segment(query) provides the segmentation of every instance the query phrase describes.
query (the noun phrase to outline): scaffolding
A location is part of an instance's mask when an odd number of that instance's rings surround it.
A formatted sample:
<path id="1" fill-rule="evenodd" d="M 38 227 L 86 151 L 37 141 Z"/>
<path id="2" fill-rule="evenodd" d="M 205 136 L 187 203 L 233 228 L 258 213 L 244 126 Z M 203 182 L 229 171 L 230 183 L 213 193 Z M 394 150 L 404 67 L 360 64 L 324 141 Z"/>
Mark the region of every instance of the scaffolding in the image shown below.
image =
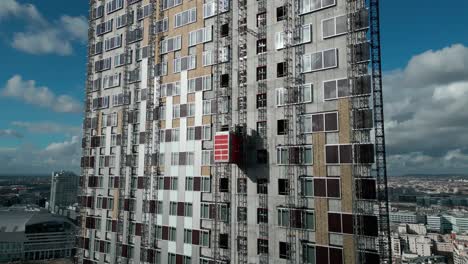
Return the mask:
<path id="1" fill-rule="evenodd" d="M 144 227 L 141 240 L 141 246 L 140 261 L 147 263 L 155 263 L 155 253 L 153 248 L 157 248 L 157 241 L 154 236 L 157 221 L 157 217 L 158 185 L 157 178 L 159 174 L 159 163 L 155 155 L 159 155 L 160 143 L 160 122 L 155 109 L 159 107 L 160 99 L 159 86 L 155 88 L 155 78 L 154 73 L 156 57 L 155 56 L 155 48 L 160 42 L 161 34 L 156 34 L 157 31 L 155 27 L 159 18 L 163 16 L 158 11 L 162 10 L 162 2 L 157 2 L 161 5 L 158 9 L 156 0 L 151 0 L 149 4 L 151 5 L 151 10 L 149 28 L 149 33 L 147 72 L 146 124 L 145 155 L 144 189 L 143 206 L 143 223 Z M 158 82 L 162 79 L 159 77 Z M 152 243 L 149 241 L 155 241 Z"/>
<path id="2" fill-rule="evenodd" d="M 238 117 L 237 124 L 238 132 L 242 138 L 242 142 L 247 142 L 247 76 L 248 72 L 247 67 L 247 33 L 247 0 L 238 0 L 238 57 L 238 71 L 237 75 L 238 89 Z M 239 213 L 240 208 L 247 209 L 247 183 L 246 170 L 247 168 L 246 147 L 243 147 L 243 151 L 241 164 L 237 168 L 236 178 L 237 180 L 237 216 Z M 247 219 L 243 217 L 241 218 L 237 217 L 237 232 L 236 236 L 237 246 L 237 263 L 244 264 L 248 264 L 248 230 Z"/>
<path id="3" fill-rule="evenodd" d="M 137 98 L 134 98 L 134 104 L 132 104 L 130 95 L 132 90 L 130 86 L 134 85 L 134 96 L 139 88 L 139 82 L 131 83 L 131 73 L 130 66 L 132 63 L 132 46 L 129 40 L 129 36 L 131 35 L 132 29 L 140 29 L 138 21 L 134 23 L 134 11 L 133 7 L 136 6 L 136 10 L 140 9 L 142 5 L 142 1 L 136 1 L 137 5 L 134 5 L 135 1 L 131 2 L 127 2 L 126 9 L 127 21 L 125 30 L 126 34 L 124 53 L 126 58 L 123 73 L 123 78 L 122 91 L 124 97 L 129 96 L 122 108 L 122 125 L 120 151 L 120 169 L 119 192 L 119 196 L 118 217 L 119 219 L 117 231 L 116 263 L 129 263 L 128 254 L 129 247 L 133 244 L 132 237 L 130 230 L 130 224 L 133 219 L 131 210 L 135 206 L 131 206 L 132 200 L 132 188 L 131 184 L 132 172 L 132 167 L 135 163 L 134 156 L 128 155 L 129 146 L 137 142 L 132 142 L 133 138 L 129 139 L 130 134 L 129 129 L 133 132 L 134 127 L 129 127 L 129 124 L 135 124 L 135 114 Z M 137 65 L 135 69 L 141 69 L 140 64 L 137 57 Z M 140 43 L 135 44 L 136 50 L 140 50 Z"/>
<path id="4" fill-rule="evenodd" d="M 216 11 L 214 31 L 215 50 L 214 51 L 214 60 L 215 64 L 212 68 L 215 87 L 215 103 L 216 107 L 214 117 L 214 132 L 233 131 L 232 122 L 232 111 L 230 105 L 232 97 L 232 61 L 231 50 L 233 22 L 232 16 L 233 8 L 228 6 L 229 9 L 226 13 L 225 2 L 216 0 Z M 231 237 L 231 213 L 228 214 L 227 221 L 221 218 L 221 205 L 226 205 L 230 213 L 231 207 L 231 196 L 232 188 L 230 183 L 227 192 L 220 193 L 220 183 L 221 179 L 232 181 L 232 163 L 216 163 L 214 166 L 214 172 L 213 176 L 214 180 L 214 202 L 215 212 L 212 232 L 213 244 L 212 242 L 214 263 L 228 263 L 231 259 L 231 246 L 228 240 L 227 250 L 220 247 L 220 235 L 222 234 Z M 223 48 L 228 48 L 228 61 L 221 59 L 220 53 Z M 222 36 L 221 31 L 222 25 L 228 25 L 229 29 L 229 33 Z M 221 85 L 221 79 L 228 73 L 228 80 L 227 85 Z"/>
<path id="5" fill-rule="evenodd" d="M 378 1 L 370 1 L 370 16 L 368 6 L 365 0 L 347 1 L 348 27 L 347 42 L 348 72 L 349 84 L 351 97 L 349 110 L 351 125 L 351 141 L 353 152 L 352 178 L 353 186 L 353 226 L 355 238 L 355 253 L 356 263 L 369 263 L 370 259 L 379 258 L 379 263 L 391 263 L 389 222 L 388 213 L 388 201 L 385 153 L 385 143 L 383 127 L 383 103 L 381 89 L 380 41 L 378 25 Z M 367 180 L 375 180 L 377 186 L 375 198 L 364 195 L 363 183 Z M 377 217 L 378 231 L 375 238 L 369 234 L 365 217 Z M 375 167 L 371 166 L 373 162 L 366 161 L 365 153 L 361 153 L 364 145 L 372 145 L 375 149 Z M 374 143 L 372 143 L 371 126 L 367 127 L 363 124 L 368 123 L 372 116 L 365 113 L 373 113 L 374 119 Z M 368 38 L 369 22 L 371 20 L 371 39 L 370 44 Z M 369 75 L 369 62 L 371 66 L 371 75 Z M 374 101 L 371 105 L 371 96 Z"/>
<path id="6" fill-rule="evenodd" d="M 97 193 L 94 185 L 89 192 L 90 185 L 90 181 L 89 177 L 94 177 L 96 162 L 98 159 L 94 156 L 92 151 L 93 143 L 93 125 L 97 131 L 97 122 L 92 121 L 101 118 L 101 110 L 97 108 L 96 115 L 93 115 L 93 93 L 96 92 L 96 98 L 101 98 L 101 85 L 96 91 L 94 85 L 95 77 L 100 80 L 102 79 L 102 72 L 100 71 L 95 74 L 93 70 L 96 61 L 103 59 L 103 51 L 97 55 L 95 52 L 96 46 L 94 46 L 94 53 L 88 55 L 87 70 L 87 78 L 85 100 L 85 119 L 83 123 L 83 133 L 82 152 L 81 177 L 79 194 L 82 200 L 80 208 L 80 225 L 79 238 L 81 241 L 86 238 L 90 239 L 86 226 L 87 218 L 90 214 L 92 217 L 95 213 L 94 202 Z M 103 43 L 103 35 L 97 36 L 95 31 L 97 22 L 103 23 L 105 18 L 104 14 L 99 18 L 95 18 L 95 10 L 100 6 L 104 6 L 103 2 L 99 0 L 89 0 L 90 8 L 88 20 L 89 24 L 88 33 L 88 52 L 91 53 L 91 45 L 95 45 L 99 42 Z M 78 252 L 78 263 L 85 263 L 86 259 L 85 250 L 90 250 L 90 248 L 86 249 L 83 242 L 82 247 Z M 91 206 L 88 208 L 89 201 L 91 201 Z M 101 131 L 96 132 L 101 133 Z"/>

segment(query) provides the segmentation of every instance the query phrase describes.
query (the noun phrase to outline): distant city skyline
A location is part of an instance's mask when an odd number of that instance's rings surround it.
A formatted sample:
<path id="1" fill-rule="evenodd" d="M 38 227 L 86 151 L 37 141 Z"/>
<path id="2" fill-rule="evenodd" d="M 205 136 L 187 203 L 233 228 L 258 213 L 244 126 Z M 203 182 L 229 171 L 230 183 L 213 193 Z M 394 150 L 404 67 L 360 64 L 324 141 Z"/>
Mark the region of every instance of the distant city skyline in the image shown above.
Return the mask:
<path id="1" fill-rule="evenodd" d="M 25 175 L 38 174 L 48 174 L 54 170 L 71 170 L 79 173 L 83 92 L 86 66 L 86 47 L 88 2 L 72 1 L 62 6 L 50 1 L 28 0 L 1 0 L 0 5 L 0 25 L 3 29 L 0 53 L 5 63 L 0 64 L 0 103 L 4 111 L 0 120 L 0 173 Z M 468 8 L 468 3 L 452 0 L 423 6 L 419 3 L 397 0 L 381 2 L 384 82 L 384 97 L 385 101 L 389 176 L 416 173 L 462 173 L 468 169 L 468 114 L 465 110 L 468 103 L 468 35 L 464 26 L 468 24 L 468 19 L 464 13 Z M 434 18 L 442 15 L 444 23 Z"/>

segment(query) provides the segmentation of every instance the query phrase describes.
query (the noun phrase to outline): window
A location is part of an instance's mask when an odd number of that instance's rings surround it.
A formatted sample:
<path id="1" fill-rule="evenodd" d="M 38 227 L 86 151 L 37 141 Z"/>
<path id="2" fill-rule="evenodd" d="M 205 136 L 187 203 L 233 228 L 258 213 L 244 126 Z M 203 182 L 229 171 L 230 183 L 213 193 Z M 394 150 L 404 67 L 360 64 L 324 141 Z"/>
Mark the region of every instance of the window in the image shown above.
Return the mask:
<path id="1" fill-rule="evenodd" d="M 263 13 L 258 13 L 257 16 L 257 27 L 261 26 L 265 26 L 266 25 L 266 21 L 267 17 L 266 12 L 261 12 Z"/>
<path id="2" fill-rule="evenodd" d="M 337 67 L 338 65 L 337 54 L 338 56 L 338 49 L 329 49 L 331 50 L 320 51 L 315 53 L 307 54 L 303 55 L 303 72 L 309 72 L 328 69 Z"/>
<path id="3" fill-rule="evenodd" d="M 168 264 L 176 264 L 176 255 L 172 253 L 168 253 Z"/>
<path id="4" fill-rule="evenodd" d="M 188 244 L 192 244 L 192 230 L 188 229 L 184 229 L 184 243 Z"/>
<path id="5" fill-rule="evenodd" d="M 168 240 L 171 241 L 176 241 L 176 234 L 177 232 L 175 227 L 169 227 L 169 231 Z"/>
<path id="6" fill-rule="evenodd" d="M 290 219 L 289 209 L 285 208 L 279 208 L 278 211 L 278 226 L 285 227 L 289 227 L 289 223 Z"/>
<path id="7" fill-rule="evenodd" d="M 180 118 L 180 106 L 179 104 L 177 105 L 173 105 L 172 118 L 175 119 Z"/>
<path id="8" fill-rule="evenodd" d="M 258 179 L 257 182 L 257 194 L 268 194 L 268 183 L 266 179 Z"/>
<path id="9" fill-rule="evenodd" d="M 268 153 L 266 149 L 259 149 L 261 150 L 257 150 L 257 163 L 262 164 L 267 164 L 268 162 Z"/>
<path id="10" fill-rule="evenodd" d="M 261 67 L 257 67 L 257 81 L 264 80 L 267 78 L 267 70 L 266 66 L 259 66 Z"/>
<path id="11" fill-rule="evenodd" d="M 137 19 L 140 20 L 145 18 L 146 17 L 150 16 L 152 12 L 152 6 L 153 5 L 149 4 L 142 7 L 137 10 Z"/>
<path id="12" fill-rule="evenodd" d="M 112 31 L 113 25 L 113 19 L 111 19 L 109 20 L 97 25 L 96 28 L 96 35 L 99 36 Z"/>
<path id="13" fill-rule="evenodd" d="M 307 13 L 312 12 L 325 8 L 332 6 L 336 4 L 336 0 L 302 0 L 301 2 L 302 9 L 302 13 Z"/>
<path id="14" fill-rule="evenodd" d="M 267 94 L 265 93 L 261 93 L 263 94 L 257 94 L 257 100 L 256 105 L 257 109 L 260 108 L 268 107 L 267 106 Z"/>
<path id="15" fill-rule="evenodd" d="M 176 51 L 181 49 L 182 39 L 181 35 L 173 37 L 167 39 L 161 40 L 160 44 L 161 48 L 161 54 L 165 54 L 171 52 Z"/>
<path id="16" fill-rule="evenodd" d="M 238 211 L 237 215 L 238 217 L 238 221 L 247 221 L 247 207 L 238 207 Z"/>
<path id="17" fill-rule="evenodd" d="M 310 210 L 305 210 L 304 224 L 303 222 L 303 224 L 305 229 L 314 230 L 315 230 L 315 216 L 314 211 Z"/>
<path id="18" fill-rule="evenodd" d="M 229 30 L 230 32 L 229 25 L 228 23 L 225 24 L 221 25 L 220 32 L 220 37 L 225 37 L 229 35 Z"/>
<path id="19" fill-rule="evenodd" d="M 171 8 L 176 6 L 182 4 L 182 0 L 162 0 L 163 8 L 163 10 Z"/>
<path id="20" fill-rule="evenodd" d="M 122 39 L 123 35 L 119 35 L 117 36 L 116 36 L 109 38 L 104 41 L 104 50 L 107 51 L 117 48 L 121 47 L 122 45 Z"/>
<path id="21" fill-rule="evenodd" d="M 112 0 L 106 3 L 106 10 L 107 14 L 111 13 L 119 9 L 123 8 L 123 0 Z"/>
<path id="22" fill-rule="evenodd" d="M 281 195 L 288 195 L 289 193 L 289 180 L 287 179 L 278 179 L 278 194 Z"/>
<path id="23" fill-rule="evenodd" d="M 301 188 L 301 195 L 307 197 L 312 197 L 314 196 L 313 179 L 312 177 L 302 177 L 300 178 Z"/>
<path id="24" fill-rule="evenodd" d="M 279 244 L 279 257 L 282 259 L 289 259 L 290 250 L 290 246 L 289 243 L 280 241 Z"/>
<path id="25" fill-rule="evenodd" d="M 175 15 L 174 20 L 174 26 L 175 28 L 179 27 L 192 23 L 196 22 L 196 17 L 197 15 L 196 8 L 193 8 L 182 12 Z"/>
<path id="26" fill-rule="evenodd" d="M 190 93 L 198 91 L 202 91 L 211 90 L 212 88 L 212 80 L 211 75 L 207 75 L 205 76 L 189 79 L 188 82 L 188 86 L 187 90 L 189 94 Z"/>
<path id="27" fill-rule="evenodd" d="M 191 70 L 195 68 L 196 66 L 196 56 L 194 55 L 190 55 L 192 56 L 187 56 L 179 58 L 174 59 L 174 65 L 173 72 L 176 73 L 187 70 Z"/>
<path id="28" fill-rule="evenodd" d="M 286 34 L 283 32 L 276 32 L 275 37 L 275 47 L 277 50 L 282 49 L 286 47 L 286 43 L 289 43 L 289 41 L 291 38 L 291 36 L 286 37 Z"/>
<path id="29" fill-rule="evenodd" d="M 223 249 L 228 249 L 229 247 L 229 238 L 228 234 L 220 234 L 219 237 L 219 247 Z"/>
<path id="30" fill-rule="evenodd" d="M 203 219 L 210 219 L 210 204 L 205 203 L 201 203 L 200 214 L 200 218 Z"/>
<path id="31" fill-rule="evenodd" d="M 220 81 L 221 85 L 220 83 L 221 87 L 227 87 L 229 86 L 229 82 L 230 78 L 229 74 L 222 74 L 220 77 L 221 80 Z"/>
<path id="32" fill-rule="evenodd" d="M 191 257 L 187 256 L 183 256 L 183 264 L 191 264 Z"/>
<path id="33" fill-rule="evenodd" d="M 268 240 L 264 239 L 259 239 L 258 238 L 257 243 L 258 254 L 268 254 Z"/>
<path id="34" fill-rule="evenodd" d="M 229 190 L 229 179 L 227 178 L 220 178 L 219 181 L 219 191 L 222 192 L 228 192 Z"/>
<path id="35" fill-rule="evenodd" d="M 284 119 L 282 120 L 278 120 L 277 123 L 277 135 L 285 135 L 287 134 L 289 129 L 288 126 L 288 120 Z"/>
<path id="36" fill-rule="evenodd" d="M 103 71 L 108 70 L 111 68 L 112 62 L 112 58 L 110 57 L 95 62 L 95 72 L 99 72 Z"/>
<path id="37" fill-rule="evenodd" d="M 311 24 L 307 24 L 309 25 L 303 25 L 299 33 L 300 36 L 299 43 L 294 43 L 297 44 L 303 44 L 312 42 L 312 28 Z"/>
<path id="38" fill-rule="evenodd" d="M 338 178 L 334 178 L 329 177 L 325 178 L 315 178 L 314 181 L 314 196 L 319 197 L 340 198 L 341 196 L 340 179 Z"/>
<path id="39" fill-rule="evenodd" d="M 312 84 L 305 84 L 300 86 L 292 87 L 289 92 L 284 88 L 277 88 L 276 91 L 276 104 L 279 108 L 279 106 L 283 106 L 287 104 L 294 104 L 307 103 L 312 102 L 313 96 L 313 88 Z"/>
<path id="40" fill-rule="evenodd" d="M 212 33 L 213 29 L 212 26 L 207 27 L 203 28 L 193 31 L 189 32 L 189 47 L 194 46 L 198 44 L 208 42 L 212 40 Z"/>
<path id="41" fill-rule="evenodd" d="M 352 162 L 352 145 L 350 144 L 344 144 L 342 145 L 326 145 L 325 148 L 326 163 L 329 164 L 351 164 Z"/>
<path id="42" fill-rule="evenodd" d="M 259 54 L 267 52 L 267 40 L 265 39 L 260 39 L 258 40 L 257 41 L 257 54 Z"/>
<path id="43" fill-rule="evenodd" d="M 268 209 L 266 208 L 257 208 L 257 223 L 268 223 Z"/>
<path id="44" fill-rule="evenodd" d="M 177 215 L 177 211 L 178 203 L 176 202 L 170 202 L 170 206 L 169 215 Z"/>
<path id="45" fill-rule="evenodd" d="M 339 98 L 348 97 L 350 94 L 350 88 L 348 79 L 337 79 L 339 80 L 334 80 L 326 81 L 323 83 L 324 93 L 324 100 L 334 100 Z"/>
<path id="46" fill-rule="evenodd" d="M 201 177 L 201 191 L 204 192 L 211 192 L 211 178 L 209 177 Z"/>
<path id="47" fill-rule="evenodd" d="M 288 71 L 287 63 L 286 62 L 282 62 L 277 64 L 277 76 L 278 78 L 286 76 Z"/>
<path id="48" fill-rule="evenodd" d="M 322 38 L 324 39 L 344 34 L 347 32 L 347 16 L 345 15 L 341 15 L 343 16 L 339 16 L 323 20 L 322 21 Z"/>
<path id="49" fill-rule="evenodd" d="M 306 264 L 316 264 L 315 253 L 315 248 L 313 245 L 309 244 L 303 244 L 302 248 L 303 254 L 303 263 Z"/>
<path id="50" fill-rule="evenodd" d="M 176 153 L 171 153 L 171 165 L 175 166 L 179 165 L 179 154 L 178 152 Z"/>
<path id="51" fill-rule="evenodd" d="M 207 125 L 209 126 L 203 126 L 202 129 L 202 140 L 211 140 L 211 130 L 212 130 L 211 126 Z"/>
<path id="52" fill-rule="evenodd" d="M 186 177 L 185 182 L 185 190 L 188 191 L 192 191 L 193 189 L 193 182 L 194 184 L 193 180 L 194 181 L 193 177 Z"/>
<path id="53" fill-rule="evenodd" d="M 227 12 L 229 9 L 229 2 L 231 1 L 225 0 L 210 0 L 206 3 L 204 4 L 203 9 L 203 16 L 205 19 L 213 16 L 216 15 L 218 8 L 217 3 L 217 1 L 220 6 L 219 5 L 219 10 L 222 12 Z"/>
<path id="54" fill-rule="evenodd" d="M 266 136 L 267 128 L 267 122 L 265 121 L 260 121 L 258 122 L 257 123 L 257 132 L 259 136 L 264 137 Z"/>
<path id="55" fill-rule="evenodd" d="M 143 28 L 136 28 L 133 30 L 128 32 L 127 37 L 127 44 L 135 42 L 141 40 L 143 37 Z"/>
<path id="56" fill-rule="evenodd" d="M 159 33 L 168 31 L 168 18 L 165 18 L 161 20 L 155 22 L 155 24 L 153 28 L 154 29 L 154 33 L 157 34 Z"/>
<path id="57" fill-rule="evenodd" d="M 192 217 L 193 213 L 193 209 L 191 208 L 193 208 L 192 203 L 184 203 L 184 216 L 187 217 Z"/>
<path id="58" fill-rule="evenodd" d="M 203 150 L 202 153 L 202 166 L 208 166 L 213 164 L 214 162 L 213 151 L 211 150 Z"/>
<path id="59" fill-rule="evenodd" d="M 308 146 L 303 146 L 281 147 L 277 147 L 277 165 L 300 164 L 306 164 L 313 165 L 313 155 L 312 146 L 310 145 Z"/>
<path id="60" fill-rule="evenodd" d="M 91 15 L 92 19 L 96 19 L 101 18 L 104 14 L 104 5 L 101 5 L 97 7 L 92 9 L 92 13 Z"/>
<path id="61" fill-rule="evenodd" d="M 210 245 L 210 235 L 209 231 L 207 231 L 201 230 L 200 233 L 200 240 L 199 242 L 200 246 L 209 247 Z"/>
<path id="62" fill-rule="evenodd" d="M 330 132 L 334 132 L 338 131 L 338 112 L 332 112 L 328 113 L 324 113 L 308 115 L 303 116 L 304 129 L 304 133 Z"/>
<path id="63" fill-rule="evenodd" d="M 276 11 L 277 21 L 281 21 L 285 19 L 286 19 L 287 13 L 287 11 L 286 6 L 280 6 L 282 7 L 277 7 Z"/>

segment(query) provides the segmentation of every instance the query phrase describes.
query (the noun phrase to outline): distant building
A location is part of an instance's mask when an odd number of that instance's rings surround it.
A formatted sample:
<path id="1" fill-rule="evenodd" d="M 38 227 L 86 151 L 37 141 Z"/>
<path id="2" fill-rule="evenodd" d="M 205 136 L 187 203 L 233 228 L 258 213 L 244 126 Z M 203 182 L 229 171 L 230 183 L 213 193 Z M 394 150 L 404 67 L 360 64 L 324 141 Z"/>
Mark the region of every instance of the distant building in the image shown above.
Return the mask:
<path id="1" fill-rule="evenodd" d="M 74 255 L 75 247 L 75 227 L 71 221 L 64 217 L 51 214 L 47 210 L 32 206 L 16 206 L 7 208 L 0 208 L 0 262 L 42 260 L 69 258 Z"/>
<path id="2" fill-rule="evenodd" d="M 62 209 L 72 205 L 78 202 L 77 195 L 78 188 L 79 178 L 75 173 L 71 172 L 63 171 L 58 172 L 52 172 L 51 185 L 50 197 L 49 206 L 49 210 L 53 213 L 58 213 L 60 209 Z"/>
<path id="3" fill-rule="evenodd" d="M 454 264 L 464 264 L 468 263 L 468 241 L 454 240 L 453 245 L 453 254 Z"/>
<path id="4" fill-rule="evenodd" d="M 468 233 L 468 215 L 462 214 L 454 214 L 450 215 L 427 216 L 427 227 L 429 231 L 437 232 L 443 234 L 453 232 L 459 234 Z"/>
<path id="5" fill-rule="evenodd" d="M 424 221 L 424 217 L 420 216 L 413 212 L 409 212 L 403 211 L 405 212 L 391 212 L 390 215 L 390 221 L 393 223 L 405 223 L 410 224 L 423 223 Z"/>

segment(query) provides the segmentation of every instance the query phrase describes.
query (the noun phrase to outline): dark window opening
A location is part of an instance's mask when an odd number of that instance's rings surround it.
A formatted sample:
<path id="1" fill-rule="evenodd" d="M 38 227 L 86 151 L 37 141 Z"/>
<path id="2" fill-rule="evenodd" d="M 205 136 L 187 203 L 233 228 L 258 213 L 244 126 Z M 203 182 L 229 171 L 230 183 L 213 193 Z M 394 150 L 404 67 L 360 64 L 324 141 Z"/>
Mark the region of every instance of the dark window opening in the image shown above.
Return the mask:
<path id="1" fill-rule="evenodd" d="M 229 74 L 222 74 L 220 77 L 220 83 L 221 87 L 228 87 L 229 85 Z"/>
<path id="2" fill-rule="evenodd" d="M 289 254 L 290 248 L 289 243 L 285 242 L 279 242 L 279 257 L 282 259 L 289 259 Z"/>
<path id="3" fill-rule="evenodd" d="M 287 11 L 285 6 L 281 6 L 276 9 L 277 21 L 281 21 L 285 19 L 286 19 Z"/>
<path id="4" fill-rule="evenodd" d="M 220 178 L 219 187 L 219 191 L 222 192 L 228 192 L 229 190 L 229 179 L 227 178 Z"/>
<path id="5" fill-rule="evenodd" d="M 258 250 L 258 254 L 268 254 L 268 240 L 262 239 L 258 239 L 257 242 Z"/>
<path id="6" fill-rule="evenodd" d="M 282 62 L 277 64 L 277 77 L 282 77 L 286 76 L 287 72 L 287 64 L 286 62 Z"/>
<path id="7" fill-rule="evenodd" d="M 263 94 L 257 94 L 257 96 L 256 107 L 259 108 L 267 107 L 267 94 L 265 93 L 261 93 Z"/>
<path id="8" fill-rule="evenodd" d="M 221 37 L 226 37 L 229 33 L 229 24 L 226 23 L 226 24 L 221 25 L 220 34 Z"/>
<path id="9" fill-rule="evenodd" d="M 278 120 L 277 123 L 277 134 L 280 135 L 286 135 L 288 132 L 288 120 Z"/>
<path id="10" fill-rule="evenodd" d="M 257 14 L 257 27 L 266 25 L 266 12 L 262 12 L 262 13 Z"/>
<path id="11" fill-rule="evenodd" d="M 266 66 L 259 66 L 261 67 L 257 67 L 257 81 L 264 80 L 267 78 L 267 70 Z"/>
<path id="12" fill-rule="evenodd" d="M 258 54 L 262 53 L 267 52 L 267 40 L 265 39 L 261 39 L 257 40 L 257 54 Z"/>
<path id="13" fill-rule="evenodd" d="M 257 223 L 268 223 L 268 209 L 264 208 L 257 208 Z"/>
<path id="14" fill-rule="evenodd" d="M 257 150 L 257 163 L 262 164 L 267 164 L 268 162 L 268 154 L 266 149 L 260 149 L 262 150 Z"/>
<path id="15" fill-rule="evenodd" d="M 257 184 L 257 193 L 260 194 L 268 194 L 268 183 L 266 179 L 258 179 Z"/>
<path id="16" fill-rule="evenodd" d="M 287 179 L 278 179 L 278 194 L 281 195 L 288 195 L 289 193 L 289 180 Z"/>
<path id="17" fill-rule="evenodd" d="M 229 241 L 229 239 L 228 234 L 220 234 L 219 237 L 219 247 L 223 249 L 228 249 Z"/>

